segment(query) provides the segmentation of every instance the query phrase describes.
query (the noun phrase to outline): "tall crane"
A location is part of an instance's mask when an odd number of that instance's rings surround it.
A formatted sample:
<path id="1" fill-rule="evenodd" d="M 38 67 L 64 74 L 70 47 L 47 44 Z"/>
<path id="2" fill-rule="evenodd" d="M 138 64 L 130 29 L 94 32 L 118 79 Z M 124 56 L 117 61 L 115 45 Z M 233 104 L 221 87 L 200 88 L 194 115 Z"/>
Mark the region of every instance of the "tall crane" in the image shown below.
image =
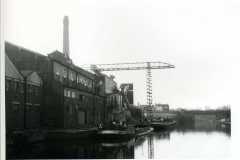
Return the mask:
<path id="1" fill-rule="evenodd" d="M 175 66 L 168 63 L 157 61 L 153 61 L 155 62 L 142 62 L 124 63 L 105 64 L 94 64 L 90 65 L 90 68 L 85 66 L 82 66 L 82 68 L 90 70 L 97 72 L 108 71 L 114 71 L 131 70 L 146 70 L 146 90 L 147 98 L 146 98 L 148 107 L 149 106 L 152 106 L 152 74 L 151 70 L 154 69 L 164 69 L 175 68 Z"/>

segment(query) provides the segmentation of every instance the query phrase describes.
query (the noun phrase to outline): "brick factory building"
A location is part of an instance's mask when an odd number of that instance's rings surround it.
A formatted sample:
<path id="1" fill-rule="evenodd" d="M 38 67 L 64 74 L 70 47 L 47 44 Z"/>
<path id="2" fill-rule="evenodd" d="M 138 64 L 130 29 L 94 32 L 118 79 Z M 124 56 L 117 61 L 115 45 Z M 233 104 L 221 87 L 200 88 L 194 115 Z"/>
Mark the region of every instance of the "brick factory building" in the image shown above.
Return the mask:
<path id="1" fill-rule="evenodd" d="M 50 129 L 63 128 L 80 128 L 91 125 L 95 125 L 104 121 L 104 99 L 104 79 L 97 75 L 84 70 L 73 64 L 70 58 L 66 57 L 63 53 L 56 51 L 46 56 L 12 44 L 10 43 L 6 43 L 6 54 L 16 67 L 19 70 L 24 71 L 25 75 L 30 70 L 36 72 L 41 77 L 43 90 L 42 93 L 43 98 L 42 103 L 42 114 L 43 126 Z"/>
<path id="2" fill-rule="evenodd" d="M 21 131 L 25 129 L 29 129 L 30 130 L 34 129 L 38 129 L 42 127 L 41 115 L 42 103 L 41 105 L 42 99 L 42 81 L 40 77 L 36 72 L 28 70 L 18 70 L 8 57 L 9 56 L 5 55 L 5 80 L 6 114 L 6 129 L 8 137 L 13 132 Z"/>

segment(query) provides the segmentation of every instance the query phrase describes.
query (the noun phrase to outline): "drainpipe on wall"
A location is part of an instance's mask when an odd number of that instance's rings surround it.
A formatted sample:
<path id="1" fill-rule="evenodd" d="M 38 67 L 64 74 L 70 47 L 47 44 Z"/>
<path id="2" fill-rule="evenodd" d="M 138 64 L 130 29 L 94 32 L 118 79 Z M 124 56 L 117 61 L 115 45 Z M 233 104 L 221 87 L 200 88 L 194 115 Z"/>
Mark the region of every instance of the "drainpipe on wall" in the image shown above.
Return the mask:
<path id="1" fill-rule="evenodd" d="M 23 128 L 25 131 L 26 127 L 26 114 L 27 100 L 27 77 L 24 77 L 24 104 L 23 108 L 24 106 L 23 110 L 24 114 L 23 112 Z"/>

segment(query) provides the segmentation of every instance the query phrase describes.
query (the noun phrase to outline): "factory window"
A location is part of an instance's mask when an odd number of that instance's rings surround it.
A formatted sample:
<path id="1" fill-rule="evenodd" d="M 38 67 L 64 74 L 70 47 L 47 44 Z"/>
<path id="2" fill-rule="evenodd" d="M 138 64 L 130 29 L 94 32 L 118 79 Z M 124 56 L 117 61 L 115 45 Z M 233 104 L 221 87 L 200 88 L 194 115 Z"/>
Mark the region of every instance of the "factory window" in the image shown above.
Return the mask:
<path id="1" fill-rule="evenodd" d="M 89 88 L 92 88 L 92 83 L 94 83 L 90 80 L 80 75 L 78 75 L 77 78 L 77 83 Z"/>
<path id="2" fill-rule="evenodd" d="M 94 82 L 90 81 L 89 88 L 92 89 L 93 87 L 93 83 Z"/>
<path id="3" fill-rule="evenodd" d="M 67 92 L 67 97 L 71 97 L 71 91 L 69 89 Z"/>
<path id="4" fill-rule="evenodd" d="M 73 81 L 73 75 L 71 71 L 69 73 L 69 80 Z"/>
<path id="5" fill-rule="evenodd" d="M 35 96 L 35 86 L 31 86 L 32 90 L 32 93 L 31 94 Z"/>
<path id="6" fill-rule="evenodd" d="M 38 90 L 37 86 L 32 86 L 32 94 L 35 96 L 39 95 L 38 94 Z"/>
<path id="7" fill-rule="evenodd" d="M 69 71 L 69 80 L 74 81 L 76 80 L 76 75 L 74 71 Z"/>
<path id="8" fill-rule="evenodd" d="M 83 84 L 83 77 L 81 75 L 77 75 L 77 83 L 79 84 Z"/>
<path id="9" fill-rule="evenodd" d="M 57 80 L 60 80 L 60 75 L 59 71 L 56 71 L 55 75 Z"/>
<path id="10" fill-rule="evenodd" d="M 67 89 L 64 89 L 64 96 L 67 97 L 68 96 Z"/>
<path id="11" fill-rule="evenodd" d="M 76 72 L 72 72 L 73 76 L 73 81 L 76 81 Z"/>
<path id="12" fill-rule="evenodd" d="M 72 91 L 72 98 L 75 98 L 76 96 L 75 91 Z"/>
<path id="13" fill-rule="evenodd" d="M 63 78 L 67 78 L 67 69 L 65 68 L 63 68 Z"/>
<path id="14" fill-rule="evenodd" d="M 17 92 L 17 81 L 13 81 L 13 91 L 16 92 Z"/>
<path id="15" fill-rule="evenodd" d="M 40 92 L 40 88 L 36 86 L 35 87 L 35 96 L 37 96 L 41 93 L 38 92 Z"/>

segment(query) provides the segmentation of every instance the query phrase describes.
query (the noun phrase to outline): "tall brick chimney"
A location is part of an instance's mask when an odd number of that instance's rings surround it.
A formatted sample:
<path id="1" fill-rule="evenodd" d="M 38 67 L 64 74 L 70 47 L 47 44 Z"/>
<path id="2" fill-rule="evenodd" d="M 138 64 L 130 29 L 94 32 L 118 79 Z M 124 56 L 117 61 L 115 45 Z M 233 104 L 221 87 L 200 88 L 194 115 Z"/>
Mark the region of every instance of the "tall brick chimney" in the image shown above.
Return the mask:
<path id="1" fill-rule="evenodd" d="M 63 23 L 63 53 L 65 57 L 69 59 L 69 23 L 68 16 L 64 16 Z"/>

